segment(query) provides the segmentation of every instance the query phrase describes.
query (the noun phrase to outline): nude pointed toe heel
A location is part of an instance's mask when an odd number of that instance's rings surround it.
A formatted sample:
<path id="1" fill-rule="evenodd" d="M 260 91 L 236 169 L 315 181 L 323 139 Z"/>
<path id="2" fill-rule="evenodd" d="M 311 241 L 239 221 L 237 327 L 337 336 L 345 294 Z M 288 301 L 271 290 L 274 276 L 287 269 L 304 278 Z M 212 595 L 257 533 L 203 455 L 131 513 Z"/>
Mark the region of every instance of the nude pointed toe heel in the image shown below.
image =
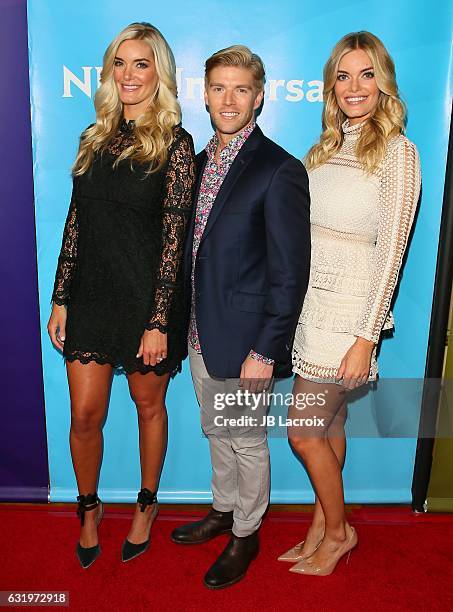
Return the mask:
<path id="1" fill-rule="evenodd" d="M 300 553 L 305 542 L 305 540 L 302 541 L 278 557 L 277 561 L 292 562 L 296 562 L 301 561 L 310 557 L 317 549 L 320 545 L 322 540 L 320 541 L 312 552 L 304 554 Z"/>
<path id="2" fill-rule="evenodd" d="M 350 536 L 342 546 L 333 554 L 331 559 L 328 563 L 321 567 L 313 564 L 306 560 L 302 560 L 288 570 L 291 572 L 308 575 L 319 576 L 326 576 L 331 574 L 335 569 L 339 561 L 344 555 L 349 554 L 346 561 L 348 562 L 352 549 L 357 545 L 358 541 L 356 530 L 352 527 L 350 527 L 351 531 Z"/>

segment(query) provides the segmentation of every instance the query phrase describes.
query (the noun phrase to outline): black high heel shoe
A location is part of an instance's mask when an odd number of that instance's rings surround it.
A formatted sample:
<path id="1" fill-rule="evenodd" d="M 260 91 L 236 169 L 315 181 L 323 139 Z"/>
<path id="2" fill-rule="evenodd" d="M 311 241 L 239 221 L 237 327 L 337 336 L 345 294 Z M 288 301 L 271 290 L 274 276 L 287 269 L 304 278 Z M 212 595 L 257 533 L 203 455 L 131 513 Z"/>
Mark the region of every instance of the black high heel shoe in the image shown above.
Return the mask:
<path id="1" fill-rule="evenodd" d="M 81 521 L 81 526 L 84 526 L 85 518 L 85 512 L 89 512 L 101 505 L 100 511 L 96 521 L 96 526 L 98 526 L 103 516 L 103 504 L 96 492 L 92 494 L 80 495 L 76 498 L 79 503 L 77 511 L 77 516 L 79 516 Z M 92 547 L 82 547 L 78 541 L 76 553 L 82 568 L 86 569 L 93 564 L 102 551 L 99 544 Z"/>
<path id="2" fill-rule="evenodd" d="M 125 539 L 122 548 L 122 561 L 126 562 L 138 556 L 143 553 L 148 549 L 150 542 L 150 536 L 148 539 L 142 543 L 136 544 L 131 543 L 128 539 Z M 137 497 L 137 501 L 140 505 L 140 511 L 144 513 L 146 506 L 154 504 L 156 505 L 152 512 L 152 521 L 153 521 L 158 511 L 157 492 L 153 492 L 146 488 L 142 488 L 139 492 Z"/>

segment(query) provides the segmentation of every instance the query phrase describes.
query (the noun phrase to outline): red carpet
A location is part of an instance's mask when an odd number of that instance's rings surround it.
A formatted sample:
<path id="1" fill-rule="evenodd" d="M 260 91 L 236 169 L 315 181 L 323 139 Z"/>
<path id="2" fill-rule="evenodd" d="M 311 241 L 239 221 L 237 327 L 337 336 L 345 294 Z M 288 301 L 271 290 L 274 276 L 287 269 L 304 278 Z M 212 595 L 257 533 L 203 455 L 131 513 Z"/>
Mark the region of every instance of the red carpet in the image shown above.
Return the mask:
<path id="1" fill-rule="evenodd" d="M 348 565 L 343 559 L 330 577 L 306 577 L 287 572 L 291 564 L 276 562 L 276 557 L 303 537 L 311 515 L 306 513 L 270 511 L 261 530 L 261 552 L 243 581 L 225 590 L 211 591 L 203 587 L 202 576 L 227 542 L 227 535 L 206 544 L 195 546 L 177 546 L 168 539 L 172 529 L 186 520 L 203 516 L 203 511 L 180 511 L 163 506 L 152 531 L 152 547 L 143 556 L 126 564 L 120 561 L 120 546 L 128 530 L 132 509 L 109 505 L 100 527 L 101 556 L 89 570 L 81 570 L 74 553 L 79 530 L 72 505 L 43 506 L 5 504 L 0 506 L 1 553 L 0 590 L 46 591 L 53 590 L 70 591 L 70 609 L 87 610 L 215 611 L 288 611 L 307 610 L 333 612 L 365 610 L 369 612 L 453 610 L 453 515 L 414 515 L 408 507 L 367 507 L 351 510 L 349 517 L 359 536 L 359 545 L 352 553 Z"/>

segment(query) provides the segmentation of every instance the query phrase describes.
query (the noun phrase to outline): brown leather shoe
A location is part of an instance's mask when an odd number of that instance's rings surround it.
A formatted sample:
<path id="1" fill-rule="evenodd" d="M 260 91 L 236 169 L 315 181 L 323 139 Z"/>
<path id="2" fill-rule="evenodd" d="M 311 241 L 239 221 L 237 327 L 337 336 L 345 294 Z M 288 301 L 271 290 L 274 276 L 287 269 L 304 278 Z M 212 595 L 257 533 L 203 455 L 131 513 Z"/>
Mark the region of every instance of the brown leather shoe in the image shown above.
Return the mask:
<path id="1" fill-rule="evenodd" d="M 227 512 L 220 512 L 212 508 L 206 517 L 201 520 L 184 525 L 173 530 L 171 537 L 172 541 L 179 544 L 198 544 L 208 541 L 221 534 L 230 533 L 233 525 L 233 511 Z"/>
<path id="2" fill-rule="evenodd" d="M 244 577 L 252 560 L 258 555 L 259 549 L 259 545 L 258 532 L 256 531 L 250 535 L 245 537 L 239 537 L 232 534 L 231 538 L 226 547 L 218 558 L 205 575 L 204 582 L 205 586 L 211 589 L 220 589 L 234 584 Z"/>

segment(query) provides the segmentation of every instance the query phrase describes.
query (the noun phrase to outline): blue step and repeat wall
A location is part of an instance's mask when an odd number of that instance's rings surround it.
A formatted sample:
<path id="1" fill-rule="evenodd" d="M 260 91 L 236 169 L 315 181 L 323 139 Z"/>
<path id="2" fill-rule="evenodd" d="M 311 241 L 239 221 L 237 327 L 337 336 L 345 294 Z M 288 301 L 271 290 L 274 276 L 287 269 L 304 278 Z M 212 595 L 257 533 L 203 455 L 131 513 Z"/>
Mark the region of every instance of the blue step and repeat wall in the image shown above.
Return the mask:
<path id="1" fill-rule="evenodd" d="M 63 359 L 51 345 L 46 332 L 52 286 L 71 189 L 70 169 L 75 155 L 80 132 L 94 120 L 93 96 L 96 91 L 104 49 L 120 30 L 133 21 L 150 21 L 164 33 L 176 56 L 184 126 L 193 135 L 197 151 L 203 148 L 213 132 L 202 100 L 204 60 L 216 50 L 239 42 L 248 45 L 263 58 L 267 71 L 266 99 L 259 123 L 266 134 L 301 159 L 319 135 L 322 104 L 322 69 L 334 43 L 347 32 L 367 29 L 381 38 L 395 60 L 400 91 L 409 108 L 408 136 L 420 150 L 423 173 L 423 196 L 394 310 L 396 325 L 394 336 L 383 341 L 379 361 L 381 378 L 422 379 L 424 372 L 438 240 L 450 115 L 451 85 L 450 51 L 452 6 L 447 0 L 431 4 L 423 0 L 322 0 L 248 0 L 201 0 L 194 2 L 175 0 L 171 3 L 113 0 L 65 2 L 58 0 L 29 0 L 28 7 L 33 146 L 40 308 L 51 499 L 55 501 L 73 500 L 77 494 L 69 451 L 68 435 L 70 418 L 68 389 Z M 197 406 L 186 361 L 183 372 L 170 382 L 167 404 L 169 415 L 169 445 L 160 487 L 160 500 L 171 502 L 210 502 L 210 462 L 207 441 L 201 433 Z M 416 440 L 412 437 L 388 437 L 382 434 L 350 438 L 344 476 L 347 502 L 409 502 Z M 105 450 L 100 482 L 101 497 L 111 501 L 133 501 L 140 484 L 137 419 L 124 376 L 115 376 L 105 434 Z M 309 480 L 283 438 L 271 438 L 272 502 L 305 503 L 314 500 Z M 405 410 L 404 402 L 418 410 L 419 392 L 389 396 L 387 410 Z M 350 426 L 369 410 L 372 391 L 351 406 Z M 279 383 L 279 390 L 290 390 L 289 381 Z"/>

